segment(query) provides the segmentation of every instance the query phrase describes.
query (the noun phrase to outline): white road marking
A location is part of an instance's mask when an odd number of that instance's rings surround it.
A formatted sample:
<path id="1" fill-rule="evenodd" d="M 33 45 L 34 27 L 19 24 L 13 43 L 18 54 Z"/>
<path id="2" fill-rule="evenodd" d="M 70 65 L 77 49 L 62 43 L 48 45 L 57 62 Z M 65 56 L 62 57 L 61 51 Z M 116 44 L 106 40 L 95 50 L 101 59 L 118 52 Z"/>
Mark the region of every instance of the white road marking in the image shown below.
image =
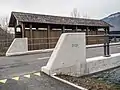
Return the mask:
<path id="1" fill-rule="evenodd" d="M 51 57 L 44 57 L 42 58 L 38 58 L 39 60 L 48 59 Z"/>
<path id="2" fill-rule="evenodd" d="M 18 81 L 20 77 L 14 77 L 11 79 Z"/>
<path id="3" fill-rule="evenodd" d="M 34 73 L 34 75 L 41 76 L 40 72 L 36 73 Z"/>
<path id="4" fill-rule="evenodd" d="M 24 77 L 29 78 L 30 78 L 30 74 L 26 75 L 24 75 Z"/>
<path id="5" fill-rule="evenodd" d="M 0 80 L 0 83 L 4 83 L 5 84 L 7 80 L 8 79 L 2 79 L 4 80 Z"/>

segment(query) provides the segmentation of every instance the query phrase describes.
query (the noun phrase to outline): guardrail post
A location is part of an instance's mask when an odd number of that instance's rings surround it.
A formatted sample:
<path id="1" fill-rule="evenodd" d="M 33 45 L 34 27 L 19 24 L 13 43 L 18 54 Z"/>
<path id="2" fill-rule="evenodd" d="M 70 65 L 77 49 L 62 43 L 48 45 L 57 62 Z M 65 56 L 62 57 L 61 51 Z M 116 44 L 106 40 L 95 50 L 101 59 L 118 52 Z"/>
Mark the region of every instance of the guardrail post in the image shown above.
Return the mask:
<path id="1" fill-rule="evenodd" d="M 104 46 L 104 55 L 105 57 L 109 57 L 110 56 L 110 52 L 109 41 L 109 35 L 107 34 L 105 35 Z"/>
<path id="2" fill-rule="evenodd" d="M 110 44 L 109 39 L 109 35 L 107 35 L 107 57 L 111 56 L 110 55 L 110 49 L 109 42 Z"/>
<path id="3" fill-rule="evenodd" d="M 86 35 L 86 37 L 103 37 L 104 39 L 104 56 L 106 57 L 110 57 L 110 40 L 109 39 L 111 38 L 108 38 L 112 36 L 108 34 L 104 34 L 106 35 Z"/>
<path id="4" fill-rule="evenodd" d="M 104 37 L 104 56 L 106 57 L 107 56 L 106 51 L 106 37 Z"/>

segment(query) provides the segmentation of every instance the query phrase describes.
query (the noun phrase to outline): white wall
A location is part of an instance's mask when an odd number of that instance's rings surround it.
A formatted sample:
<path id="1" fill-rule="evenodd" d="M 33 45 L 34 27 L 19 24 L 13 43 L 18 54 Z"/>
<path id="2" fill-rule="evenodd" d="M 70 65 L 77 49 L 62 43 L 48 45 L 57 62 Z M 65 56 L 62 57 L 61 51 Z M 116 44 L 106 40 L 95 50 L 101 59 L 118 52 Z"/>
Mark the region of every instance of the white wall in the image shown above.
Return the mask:
<path id="1" fill-rule="evenodd" d="M 42 71 L 50 75 L 56 73 L 68 74 L 74 76 L 79 76 L 87 72 L 85 72 L 86 66 L 86 48 L 85 33 L 63 33 L 60 37 L 60 39 L 59 39 L 55 48 L 46 66 L 42 67 Z"/>
<path id="2" fill-rule="evenodd" d="M 26 38 L 15 38 L 9 48 L 6 53 L 6 56 L 14 55 L 17 54 L 15 55 L 22 53 L 29 51 L 28 50 L 28 39 Z"/>
<path id="3" fill-rule="evenodd" d="M 111 57 L 105 57 L 101 56 L 99 57 L 95 57 L 87 59 L 88 75 L 89 74 L 94 73 L 105 70 L 119 66 L 120 66 L 120 53 L 115 53 L 117 54 L 111 54 Z"/>

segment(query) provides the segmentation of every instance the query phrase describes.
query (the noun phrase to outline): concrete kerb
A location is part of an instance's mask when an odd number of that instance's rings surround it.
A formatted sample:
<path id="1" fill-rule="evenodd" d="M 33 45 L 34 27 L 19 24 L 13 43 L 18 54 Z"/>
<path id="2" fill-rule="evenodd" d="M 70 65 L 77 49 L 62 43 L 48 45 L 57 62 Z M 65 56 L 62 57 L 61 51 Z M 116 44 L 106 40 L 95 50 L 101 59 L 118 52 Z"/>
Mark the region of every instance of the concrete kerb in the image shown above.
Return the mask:
<path id="1" fill-rule="evenodd" d="M 53 49 L 48 49 L 36 50 L 29 51 L 23 52 L 10 53 L 8 53 L 10 54 L 6 56 L 14 56 L 27 55 L 33 54 L 44 53 L 48 53 L 53 51 L 55 49 L 51 48 Z"/>
<path id="2" fill-rule="evenodd" d="M 51 52 L 55 49 L 53 48 L 49 49 L 47 49 L 37 50 L 28 51 L 25 53 L 31 54 L 40 53 L 44 53 Z"/>
<path id="3" fill-rule="evenodd" d="M 51 75 L 51 77 L 57 80 L 69 85 L 78 89 L 83 90 L 89 90 L 87 89 L 82 87 L 68 81 L 60 78 L 54 75 Z"/>

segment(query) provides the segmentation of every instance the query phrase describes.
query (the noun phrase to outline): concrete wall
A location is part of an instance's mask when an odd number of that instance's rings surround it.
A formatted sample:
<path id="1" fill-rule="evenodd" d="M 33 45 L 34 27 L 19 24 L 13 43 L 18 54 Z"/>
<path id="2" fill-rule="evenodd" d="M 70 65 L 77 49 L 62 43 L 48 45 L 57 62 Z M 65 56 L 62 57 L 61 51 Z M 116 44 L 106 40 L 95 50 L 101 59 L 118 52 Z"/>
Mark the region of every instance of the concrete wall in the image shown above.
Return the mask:
<path id="1" fill-rule="evenodd" d="M 90 74 L 105 70 L 112 68 L 114 68 L 120 66 L 120 53 L 115 53 L 117 54 L 111 54 L 111 56 L 109 57 L 102 57 L 104 56 L 90 58 L 86 59 L 87 62 L 88 74 Z"/>
<path id="2" fill-rule="evenodd" d="M 86 65 L 86 54 L 85 56 L 86 52 L 85 33 L 63 33 L 60 37 L 60 39 L 59 39 L 55 48 L 46 66 L 42 67 L 42 71 L 50 75 L 56 73 L 68 74 L 74 76 L 79 76 L 85 73 Z M 84 68 L 81 68 L 82 67 Z"/>
<path id="3" fill-rule="evenodd" d="M 27 38 L 15 38 L 9 48 L 6 53 L 6 56 L 14 55 L 17 54 L 15 55 L 23 53 L 28 51 L 28 42 Z"/>
<path id="4" fill-rule="evenodd" d="M 115 54 L 111 54 L 111 56 L 110 57 L 106 57 L 102 56 L 90 58 L 86 59 L 86 49 L 85 38 L 85 34 L 83 33 L 65 33 L 63 34 L 62 34 L 52 54 L 46 66 L 42 67 L 41 70 L 49 75 L 58 74 L 64 74 L 74 76 L 81 76 L 98 72 L 109 69 L 114 68 L 120 66 L 120 62 L 119 57 L 120 59 L 120 53 Z"/>

